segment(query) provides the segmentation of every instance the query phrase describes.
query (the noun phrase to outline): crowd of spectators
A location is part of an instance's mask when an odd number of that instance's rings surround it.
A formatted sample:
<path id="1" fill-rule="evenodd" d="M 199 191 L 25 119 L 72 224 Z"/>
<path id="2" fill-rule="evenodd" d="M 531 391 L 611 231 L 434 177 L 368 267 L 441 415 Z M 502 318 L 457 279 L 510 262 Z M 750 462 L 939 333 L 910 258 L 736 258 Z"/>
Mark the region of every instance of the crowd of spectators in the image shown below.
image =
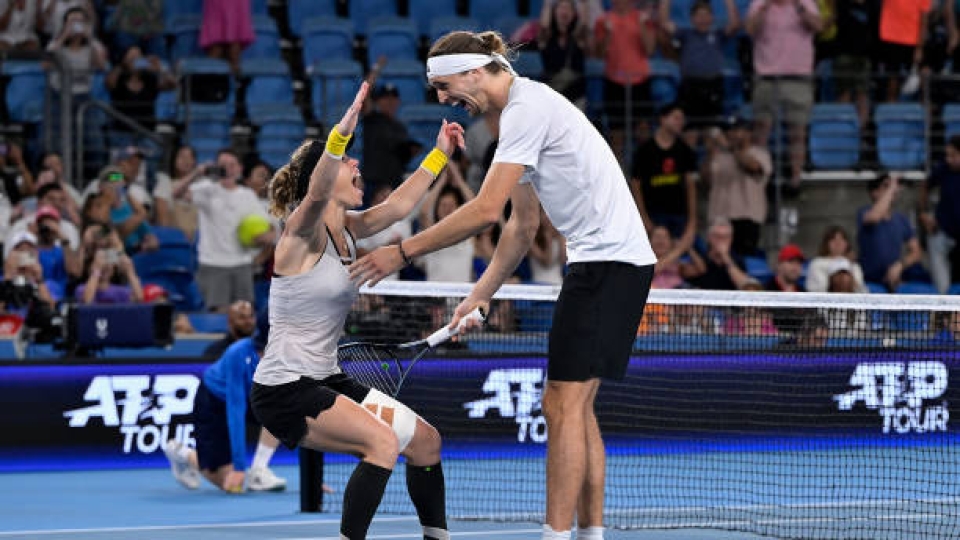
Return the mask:
<path id="1" fill-rule="evenodd" d="M 910 217 L 894 210 L 901 183 L 897 175 L 880 175 L 867 186 L 871 203 L 856 211 L 857 231 L 827 227 L 816 257 L 809 261 L 798 245 L 776 246 L 761 234 L 768 217 L 773 180 L 783 175 L 788 196 L 799 189 L 806 162 L 806 128 L 815 97 L 828 95 L 857 105 L 862 124 L 870 124 L 870 103 L 901 100 L 918 91 L 919 74 L 949 70 L 960 41 L 952 1 L 937 7 L 928 0 L 782 0 L 722 1 L 547 0 L 512 37 L 521 50 L 540 52 L 544 81 L 595 118 L 625 166 L 634 197 L 660 261 L 654 283 L 656 287 L 835 292 L 897 291 L 904 282 L 929 282 L 944 294 L 960 277 L 956 242 L 960 201 L 960 137 L 949 140 L 943 161 L 923 184 L 917 212 L 919 236 Z M 54 111 L 61 92 L 70 92 L 74 105 L 93 98 L 94 73 L 100 72 L 114 108 L 141 126 L 113 120 L 106 127 L 110 153 L 93 176 L 74 168 L 75 178 L 65 178 L 63 159 L 54 151 L 28 156 L 18 141 L 0 141 L 0 166 L 4 195 L 0 200 L 0 230 L 5 248 L 4 275 L 23 276 L 40 287 L 45 302 L 148 302 L 175 291 L 146 293 L 150 280 L 138 274 L 137 259 L 161 251 L 172 230 L 196 246 L 195 278 L 203 309 L 234 314 L 238 302 L 255 303 L 270 280 L 272 247 L 281 226 L 266 215 L 266 193 L 272 167 L 255 154 L 224 147 L 210 163 L 198 160 L 196 149 L 184 143 L 174 149 L 167 165 L 153 137 L 157 96 L 181 85 L 166 53 L 161 0 L 10 0 L 0 1 L 0 50 L 27 53 L 45 50 L 70 71 L 71 88 L 63 88 L 59 69 L 49 66 Z M 390 58 L 377 58 L 366 75 L 375 88 L 364 109 L 362 164 L 367 204 L 376 204 L 401 182 L 424 148 L 402 120 L 403 101 L 398 87 L 376 80 Z M 361 244 L 361 251 L 396 242 L 452 213 L 479 190 L 496 148 L 498 124 L 495 114 L 475 117 L 466 130 L 467 147 L 439 178 L 416 215 Z M 239 81 L 241 52 L 255 41 L 249 2 L 205 0 L 198 42 L 208 55 L 227 60 Z M 481 275 L 500 235 L 498 226 L 472 239 L 423 258 L 395 278 L 469 282 Z M 558 283 L 564 268 L 564 241 L 545 215 L 530 254 L 517 271 L 517 282 Z M 727 68 L 736 63 L 753 111 L 750 115 L 730 114 Z M 675 59 L 680 84 L 666 103 L 650 66 L 654 59 Z M 602 103 L 588 103 L 587 63 L 593 58 L 604 61 Z M 778 157 L 770 142 L 777 118 L 785 123 L 789 150 Z M 268 222 L 249 242 L 240 241 L 237 230 L 255 215 Z M 747 264 L 750 258 L 773 262 L 760 276 Z"/>

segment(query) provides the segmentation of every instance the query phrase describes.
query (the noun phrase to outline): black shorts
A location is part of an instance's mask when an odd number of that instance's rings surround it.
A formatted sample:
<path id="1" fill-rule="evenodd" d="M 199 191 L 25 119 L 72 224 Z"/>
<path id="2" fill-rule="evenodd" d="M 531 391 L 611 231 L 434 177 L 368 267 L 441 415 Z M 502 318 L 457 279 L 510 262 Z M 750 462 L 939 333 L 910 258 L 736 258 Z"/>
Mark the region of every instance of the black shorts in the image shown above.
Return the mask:
<path id="1" fill-rule="evenodd" d="M 624 129 L 626 123 L 627 101 L 627 87 L 604 78 L 604 105 L 608 124 L 611 129 Z M 652 119 L 654 107 L 651 96 L 651 85 L 649 80 L 642 83 L 630 86 L 630 102 L 631 122 L 636 125 L 642 122 L 647 122 Z"/>
<path id="2" fill-rule="evenodd" d="M 292 449 L 299 445 L 307 430 L 306 417 L 315 418 L 322 412 L 331 408 L 339 395 L 343 395 L 358 403 L 365 399 L 370 389 L 344 374 L 336 374 L 321 380 L 302 377 L 296 381 L 274 386 L 262 385 L 254 382 L 251 392 L 251 401 L 253 410 L 260 423 L 286 446 Z"/>
<path id="3" fill-rule="evenodd" d="M 914 55 L 916 47 L 914 46 L 881 41 L 877 49 L 879 66 L 887 77 L 899 77 L 904 75 L 911 70 L 913 63 Z"/>
<path id="4" fill-rule="evenodd" d="M 226 409 L 226 404 L 223 400 L 212 394 L 206 386 L 201 382 L 195 395 L 193 412 L 194 426 L 194 435 L 199 466 L 203 470 L 215 471 L 221 467 L 233 463 Z"/>
<path id="5" fill-rule="evenodd" d="M 654 265 L 640 266 L 619 262 L 571 263 L 556 304 L 549 338 L 548 362 L 548 381 L 584 381 L 599 377 L 621 381 L 625 375 L 653 277 Z"/>

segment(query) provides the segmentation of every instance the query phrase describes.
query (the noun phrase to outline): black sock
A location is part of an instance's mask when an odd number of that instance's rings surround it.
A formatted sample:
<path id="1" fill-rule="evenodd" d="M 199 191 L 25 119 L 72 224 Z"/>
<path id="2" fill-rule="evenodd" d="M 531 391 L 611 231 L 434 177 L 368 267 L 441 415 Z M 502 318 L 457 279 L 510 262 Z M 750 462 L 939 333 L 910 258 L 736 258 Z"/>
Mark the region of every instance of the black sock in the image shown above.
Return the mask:
<path id="1" fill-rule="evenodd" d="M 352 474 L 346 486 L 344 493 L 343 511 L 340 530 L 342 535 L 351 540 L 362 540 L 366 538 L 367 531 L 380 503 L 392 471 L 367 462 L 361 461 Z"/>
<path id="2" fill-rule="evenodd" d="M 445 503 L 445 486 L 442 466 L 438 461 L 436 465 L 424 467 L 415 466 L 408 464 L 406 470 L 407 489 L 418 514 L 419 519 L 422 526 L 446 531 L 447 527 Z"/>

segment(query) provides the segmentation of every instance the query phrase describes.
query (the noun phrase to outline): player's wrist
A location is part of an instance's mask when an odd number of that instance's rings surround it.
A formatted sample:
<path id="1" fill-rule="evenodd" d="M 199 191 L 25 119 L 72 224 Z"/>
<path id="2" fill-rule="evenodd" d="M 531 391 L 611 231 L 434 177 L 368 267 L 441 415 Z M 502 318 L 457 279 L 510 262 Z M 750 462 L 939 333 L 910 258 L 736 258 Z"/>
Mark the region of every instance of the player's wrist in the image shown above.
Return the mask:
<path id="1" fill-rule="evenodd" d="M 434 147 L 423 160 L 419 166 L 429 173 L 435 178 L 438 177 L 440 173 L 449 161 L 449 157 L 441 149 Z"/>
<path id="2" fill-rule="evenodd" d="M 404 266 L 411 266 L 413 263 L 412 259 L 409 257 L 404 249 L 401 241 L 397 243 L 398 250 L 404 264 Z"/>
<path id="3" fill-rule="evenodd" d="M 340 133 L 338 129 L 339 125 L 335 125 L 330 131 L 326 142 L 325 151 L 332 157 L 336 159 L 341 159 L 352 136 L 352 134 L 344 135 Z"/>

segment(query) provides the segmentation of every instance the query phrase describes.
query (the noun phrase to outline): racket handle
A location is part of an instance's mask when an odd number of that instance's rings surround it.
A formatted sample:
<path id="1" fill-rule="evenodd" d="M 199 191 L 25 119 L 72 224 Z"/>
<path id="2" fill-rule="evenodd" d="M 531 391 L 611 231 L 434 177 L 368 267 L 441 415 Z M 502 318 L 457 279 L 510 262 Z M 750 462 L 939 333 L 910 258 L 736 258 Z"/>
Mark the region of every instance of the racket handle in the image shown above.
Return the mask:
<path id="1" fill-rule="evenodd" d="M 429 346 L 433 347 L 450 339 L 454 336 L 460 334 L 465 329 L 467 324 L 471 321 L 476 321 L 482 323 L 485 321 L 485 317 L 479 306 L 461 319 L 456 328 L 452 330 L 447 325 L 441 328 L 429 336 L 426 341 Z"/>

